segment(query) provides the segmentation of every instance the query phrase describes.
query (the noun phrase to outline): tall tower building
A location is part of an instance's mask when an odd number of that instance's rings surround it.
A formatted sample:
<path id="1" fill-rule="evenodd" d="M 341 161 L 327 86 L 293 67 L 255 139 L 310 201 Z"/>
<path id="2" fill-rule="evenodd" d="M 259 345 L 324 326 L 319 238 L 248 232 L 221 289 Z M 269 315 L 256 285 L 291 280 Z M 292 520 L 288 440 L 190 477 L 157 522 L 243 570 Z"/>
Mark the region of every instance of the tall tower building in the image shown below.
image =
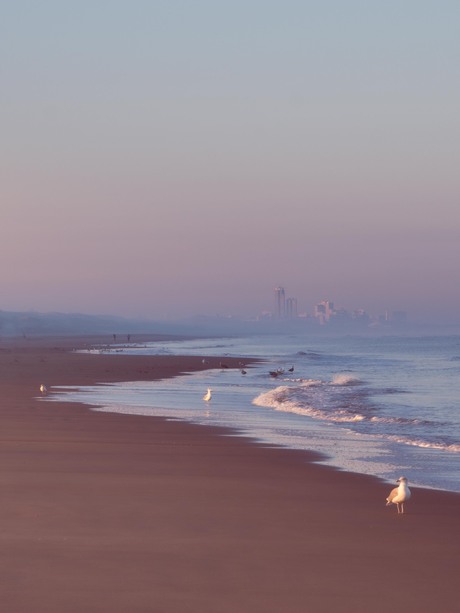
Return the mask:
<path id="1" fill-rule="evenodd" d="M 330 320 L 331 316 L 335 313 L 334 303 L 329 301 L 323 301 L 316 305 L 315 306 L 315 317 L 319 319 L 320 323 L 324 323 Z"/>
<path id="2" fill-rule="evenodd" d="M 289 319 L 293 319 L 297 318 L 298 314 L 297 307 L 297 299 L 292 297 L 286 299 L 286 315 Z"/>
<path id="3" fill-rule="evenodd" d="M 285 291 L 283 287 L 278 287 L 274 289 L 275 295 L 275 316 L 279 319 L 284 318 L 286 313 L 286 306 Z"/>

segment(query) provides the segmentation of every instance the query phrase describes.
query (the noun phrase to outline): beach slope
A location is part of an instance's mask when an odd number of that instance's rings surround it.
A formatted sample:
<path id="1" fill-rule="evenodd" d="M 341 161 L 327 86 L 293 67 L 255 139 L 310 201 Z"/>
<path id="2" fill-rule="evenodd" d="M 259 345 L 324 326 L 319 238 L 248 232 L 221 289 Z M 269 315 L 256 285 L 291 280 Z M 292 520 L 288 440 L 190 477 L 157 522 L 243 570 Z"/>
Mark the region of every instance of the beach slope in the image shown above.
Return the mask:
<path id="1" fill-rule="evenodd" d="M 236 436 L 231 431 L 147 417 L 95 412 L 82 405 L 41 401 L 39 385 L 77 385 L 160 378 L 204 368 L 201 357 L 146 357 L 71 352 L 72 347 L 84 347 L 99 339 L 41 339 L 0 342 L 0 473 L 1 495 L 0 599 L 4 610 L 13 613 L 152 613 L 273 613 L 321 612 L 359 613 L 457 611 L 459 604 L 458 574 L 460 569 L 459 531 L 460 495 L 415 488 L 403 516 L 384 505 L 391 486 L 369 477 L 340 472 L 316 463 L 314 454 L 266 447 Z M 219 360 L 211 357 L 209 367 L 217 367 Z"/>

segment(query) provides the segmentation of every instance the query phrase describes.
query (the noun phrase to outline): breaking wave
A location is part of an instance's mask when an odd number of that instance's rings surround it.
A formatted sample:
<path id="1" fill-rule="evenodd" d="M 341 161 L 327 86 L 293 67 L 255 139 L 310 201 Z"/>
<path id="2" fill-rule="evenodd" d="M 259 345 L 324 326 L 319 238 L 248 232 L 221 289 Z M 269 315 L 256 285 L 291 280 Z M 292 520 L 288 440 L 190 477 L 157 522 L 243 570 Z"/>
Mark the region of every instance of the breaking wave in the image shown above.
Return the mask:
<path id="1" fill-rule="evenodd" d="M 352 408 L 345 408 L 352 403 L 348 401 L 340 403 L 340 406 L 334 406 L 334 394 L 328 400 L 327 395 L 337 386 L 348 386 L 360 384 L 358 378 L 347 375 L 338 375 L 329 383 L 325 383 L 319 380 L 296 380 L 301 384 L 296 386 L 283 385 L 263 393 L 253 399 L 252 403 L 257 406 L 267 407 L 279 411 L 302 415 L 321 420 L 340 423 L 349 422 L 358 422 L 366 419 L 365 415 Z"/>
<path id="2" fill-rule="evenodd" d="M 412 439 L 408 437 L 403 437 L 395 435 L 384 437 L 390 440 L 407 445 L 430 449 L 446 451 L 456 453 L 460 453 L 460 444 L 455 443 L 451 444 L 443 442 L 431 442 L 420 439 Z"/>
<path id="3" fill-rule="evenodd" d="M 367 390 L 363 388 L 363 382 L 354 375 L 341 374 L 333 377 L 331 381 L 327 382 L 311 379 L 307 380 L 299 379 L 284 380 L 291 385 L 282 385 L 262 393 L 252 400 L 253 405 L 270 408 L 276 411 L 304 416 L 323 421 L 339 423 L 357 423 L 368 424 L 367 433 L 375 433 L 379 427 L 387 430 L 386 434 L 394 433 L 396 429 L 401 430 L 416 427 L 436 428 L 440 423 L 427 419 L 406 417 L 399 415 L 377 415 L 378 409 L 369 402 L 369 395 L 373 390 Z M 395 439 L 404 442 L 399 434 Z M 417 441 L 406 444 L 419 444 Z M 409 437 L 406 441 L 414 441 Z M 355 386 L 361 386 L 357 391 Z M 457 450 L 454 444 L 453 451 Z"/>
<path id="4" fill-rule="evenodd" d="M 338 374 L 333 377 L 332 381 L 332 385 L 341 386 L 348 386 L 361 385 L 362 381 L 355 376 L 347 374 Z"/>

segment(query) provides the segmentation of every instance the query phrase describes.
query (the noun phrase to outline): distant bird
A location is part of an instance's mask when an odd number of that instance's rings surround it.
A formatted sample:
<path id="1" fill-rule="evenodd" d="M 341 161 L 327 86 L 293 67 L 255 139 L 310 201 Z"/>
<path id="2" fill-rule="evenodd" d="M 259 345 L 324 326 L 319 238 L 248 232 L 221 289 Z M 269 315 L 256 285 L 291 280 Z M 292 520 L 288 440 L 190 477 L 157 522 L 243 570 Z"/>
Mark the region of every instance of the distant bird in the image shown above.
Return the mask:
<path id="1" fill-rule="evenodd" d="M 203 364 L 207 364 L 209 363 L 207 359 L 203 358 L 202 361 Z"/>
<path id="2" fill-rule="evenodd" d="M 241 374 L 243 375 L 247 374 L 247 371 L 245 369 L 241 369 Z"/>
<path id="3" fill-rule="evenodd" d="M 39 389 L 42 394 L 46 394 L 47 392 L 47 387 L 43 384 L 41 384 Z"/>
<path id="4" fill-rule="evenodd" d="M 293 371 L 294 373 L 294 366 L 293 366 L 287 370 L 292 373 Z"/>
<path id="5" fill-rule="evenodd" d="M 212 396 L 212 392 L 211 388 L 208 388 L 207 393 L 203 396 L 203 400 L 208 401 L 210 401 Z"/>
<path id="6" fill-rule="evenodd" d="M 398 514 L 400 513 L 404 513 L 404 502 L 410 499 L 411 495 L 410 489 L 407 485 L 408 481 L 406 477 L 401 477 L 396 481 L 399 482 L 399 486 L 391 491 L 389 495 L 386 500 L 386 506 L 393 504 L 397 505 Z"/>
<path id="7" fill-rule="evenodd" d="M 277 371 L 269 371 L 270 376 L 274 377 L 278 377 L 280 373 Z"/>
<path id="8" fill-rule="evenodd" d="M 227 364 L 220 362 L 220 368 L 223 369 L 227 369 L 230 367 Z"/>

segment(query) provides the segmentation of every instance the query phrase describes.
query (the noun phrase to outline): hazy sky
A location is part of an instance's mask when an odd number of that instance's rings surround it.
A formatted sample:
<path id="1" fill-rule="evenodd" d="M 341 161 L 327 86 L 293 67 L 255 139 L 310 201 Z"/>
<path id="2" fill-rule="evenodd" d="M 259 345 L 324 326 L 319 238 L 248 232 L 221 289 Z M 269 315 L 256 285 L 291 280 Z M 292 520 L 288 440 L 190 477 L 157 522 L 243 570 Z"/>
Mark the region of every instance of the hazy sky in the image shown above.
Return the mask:
<path id="1" fill-rule="evenodd" d="M 348 309 L 362 307 L 373 313 L 401 309 L 418 318 L 434 313 L 460 320 L 460 3 L 456 0 L 322 0 L 21 0 L 0 2 L 0 77 L 1 81 L 0 168 L 0 309 L 105 313 L 156 318 L 198 313 L 249 314 L 273 308 L 273 288 L 281 284 L 308 312 L 319 301 L 327 298 Z"/>

